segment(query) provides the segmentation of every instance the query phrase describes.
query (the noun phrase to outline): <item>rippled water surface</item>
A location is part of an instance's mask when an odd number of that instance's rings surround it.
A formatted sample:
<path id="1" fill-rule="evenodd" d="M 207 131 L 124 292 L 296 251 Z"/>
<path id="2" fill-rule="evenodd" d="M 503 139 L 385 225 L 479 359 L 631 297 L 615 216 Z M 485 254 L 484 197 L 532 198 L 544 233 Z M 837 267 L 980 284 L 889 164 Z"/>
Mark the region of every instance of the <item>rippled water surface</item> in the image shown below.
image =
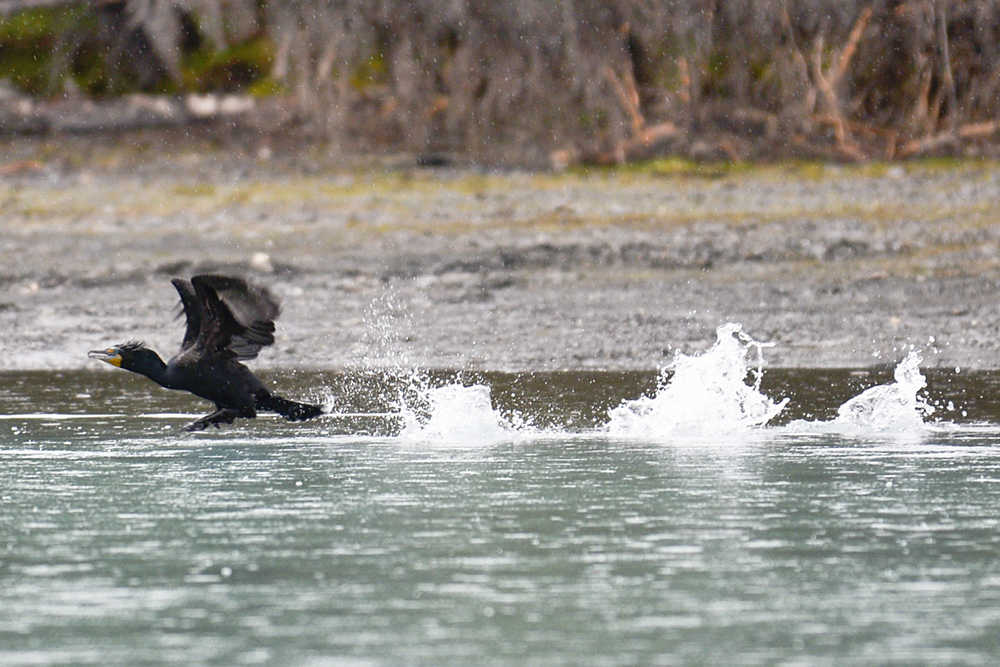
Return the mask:
<path id="1" fill-rule="evenodd" d="M 209 406 L 122 372 L 0 373 L 0 664 L 141 664 L 145 663 L 284 664 L 777 664 L 994 664 L 1000 653 L 1000 422 L 995 374 L 930 372 L 920 396 L 937 409 L 909 429 L 896 421 L 844 425 L 837 408 L 873 385 L 893 386 L 892 367 L 880 372 L 769 371 L 758 390 L 771 398 L 759 423 L 721 430 L 613 429 L 611 412 L 631 411 L 628 422 L 670 419 L 654 399 L 668 395 L 656 374 L 489 375 L 443 382 L 425 376 L 419 409 L 405 415 L 385 394 L 399 394 L 370 377 L 315 372 L 271 376 L 268 381 L 291 396 L 324 400 L 333 414 L 303 425 L 267 418 L 190 436 L 179 428 Z M 869 400 L 870 413 L 891 409 Z"/>

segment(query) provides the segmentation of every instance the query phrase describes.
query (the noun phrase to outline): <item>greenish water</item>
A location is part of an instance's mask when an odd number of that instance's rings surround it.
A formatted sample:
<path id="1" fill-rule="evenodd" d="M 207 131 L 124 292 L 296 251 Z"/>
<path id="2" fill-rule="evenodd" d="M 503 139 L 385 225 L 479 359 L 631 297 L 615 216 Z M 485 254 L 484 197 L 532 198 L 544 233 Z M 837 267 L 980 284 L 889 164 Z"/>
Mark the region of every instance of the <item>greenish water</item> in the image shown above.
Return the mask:
<path id="1" fill-rule="evenodd" d="M 461 391 L 422 405 L 445 428 L 401 435 L 389 383 L 368 376 L 302 372 L 268 378 L 288 396 L 325 399 L 335 414 L 307 424 L 289 424 L 269 417 L 202 434 L 181 434 L 179 428 L 209 406 L 110 368 L 107 372 L 0 373 L 0 664 L 799 664 L 995 664 L 1000 652 L 1000 434 L 995 373 L 928 373 L 925 397 L 939 409 L 918 429 L 832 426 L 839 405 L 874 384 L 891 382 L 892 368 L 876 373 L 841 371 L 768 371 L 761 392 L 791 402 L 763 428 L 632 436 L 604 427 L 609 407 L 657 389 L 654 374 L 577 373 L 465 377 L 492 389 L 492 403 L 477 408 Z M 537 427 L 509 427 L 510 414 Z"/>

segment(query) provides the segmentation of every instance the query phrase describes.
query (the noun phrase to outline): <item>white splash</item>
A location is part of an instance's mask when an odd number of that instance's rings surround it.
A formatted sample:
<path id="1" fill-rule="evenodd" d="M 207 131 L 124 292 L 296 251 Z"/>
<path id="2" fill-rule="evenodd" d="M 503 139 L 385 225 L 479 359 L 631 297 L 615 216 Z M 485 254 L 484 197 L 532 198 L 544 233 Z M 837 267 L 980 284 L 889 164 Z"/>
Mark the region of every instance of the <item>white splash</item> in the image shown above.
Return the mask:
<path id="1" fill-rule="evenodd" d="M 468 386 L 455 383 L 437 387 L 414 387 L 418 402 L 423 405 L 416 406 L 409 400 L 401 406 L 403 426 L 398 438 L 404 441 L 427 443 L 437 445 L 482 445 L 508 439 L 517 432 L 517 427 L 492 407 L 490 387 L 479 384 Z"/>
<path id="2" fill-rule="evenodd" d="M 837 417 L 830 423 L 834 426 L 857 432 L 912 432 L 924 428 L 924 418 L 933 413 L 934 408 L 918 396 L 918 392 L 926 386 L 926 381 L 919 369 L 922 358 L 917 351 L 911 350 L 894 370 L 894 382 L 869 388 L 840 406 Z"/>
<path id="3" fill-rule="evenodd" d="M 690 356 L 678 353 L 672 363 L 661 375 L 660 383 L 654 396 L 626 401 L 609 412 L 608 433 L 615 436 L 653 438 L 713 435 L 745 432 L 765 425 L 786 406 L 788 398 L 775 402 L 759 390 L 763 369 L 763 348 L 773 344 L 758 342 L 742 331 L 741 324 L 727 323 L 717 329 L 717 341 L 710 349 L 699 355 Z M 751 349 L 757 353 L 753 368 L 748 358 Z M 748 375 L 753 375 L 753 384 L 746 384 Z M 666 373 L 670 369 L 674 372 L 668 381 Z"/>

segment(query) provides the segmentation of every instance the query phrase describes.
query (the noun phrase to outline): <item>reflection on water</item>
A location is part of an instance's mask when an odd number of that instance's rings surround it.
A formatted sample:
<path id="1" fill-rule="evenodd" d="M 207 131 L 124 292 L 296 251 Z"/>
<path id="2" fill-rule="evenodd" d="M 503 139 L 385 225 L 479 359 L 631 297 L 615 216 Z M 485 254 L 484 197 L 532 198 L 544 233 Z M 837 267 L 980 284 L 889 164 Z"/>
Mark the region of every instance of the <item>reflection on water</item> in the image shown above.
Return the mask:
<path id="1" fill-rule="evenodd" d="M 336 414 L 302 425 L 266 418 L 199 435 L 178 430 L 207 405 L 120 372 L 0 373 L 0 664 L 276 663 L 372 662 L 390 664 L 622 664 L 929 663 L 990 664 L 1000 648 L 1000 433 L 995 374 L 928 372 L 923 396 L 938 409 L 917 437 L 895 438 L 891 432 L 807 427 L 835 421 L 839 407 L 872 386 L 894 383 L 892 367 L 875 371 L 767 371 L 758 391 L 788 405 L 769 425 L 742 436 L 622 438 L 603 428 L 615 407 L 661 391 L 665 380 L 652 373 L 466 374 L 464 394 L 442 374 L 427 374 L 427 387 L 453 388 L 404 405 L 419 414 L 416 437 L 400 438 L 400 394 L 375 374 L 295 373 L 268 378 L 285 395 L 326 402 Z"/>

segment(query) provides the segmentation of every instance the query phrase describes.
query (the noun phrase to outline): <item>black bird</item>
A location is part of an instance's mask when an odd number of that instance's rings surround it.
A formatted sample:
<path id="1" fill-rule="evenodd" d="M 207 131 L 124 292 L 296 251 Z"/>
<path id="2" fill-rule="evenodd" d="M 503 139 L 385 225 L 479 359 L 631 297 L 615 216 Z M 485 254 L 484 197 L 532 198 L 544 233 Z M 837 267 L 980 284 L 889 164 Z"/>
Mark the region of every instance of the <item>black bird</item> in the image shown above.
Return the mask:
<path id="1" fill-rule="evenodd" d="M 264 385 L 241 361 L 255 358 L 261 348 L 274 343 L 274 320 L 279 314 L 279 303 L 267 289 L 249 284 L 241 278 L 218 275 L 198 275 L 188 280 L 176 278 L 171 281 L 180 295 L 182 311 L 186 319 L 186 329 L 180 351 L 165 364 L 156 352 L 136 340 L 102 350 L 91 351 L 88 356 L 145 376 L 166 388 L 187 391 L 216 403 L 216 411 L 188 425 L 186 431 L 202 430 L 209 425 L 231 424 L 237 417 L 254 418 L 258 410 L 275 411 L 293 422 L 317 417 L 322 411 L 319 406 L 292 401 L 273 394 Z"/>

